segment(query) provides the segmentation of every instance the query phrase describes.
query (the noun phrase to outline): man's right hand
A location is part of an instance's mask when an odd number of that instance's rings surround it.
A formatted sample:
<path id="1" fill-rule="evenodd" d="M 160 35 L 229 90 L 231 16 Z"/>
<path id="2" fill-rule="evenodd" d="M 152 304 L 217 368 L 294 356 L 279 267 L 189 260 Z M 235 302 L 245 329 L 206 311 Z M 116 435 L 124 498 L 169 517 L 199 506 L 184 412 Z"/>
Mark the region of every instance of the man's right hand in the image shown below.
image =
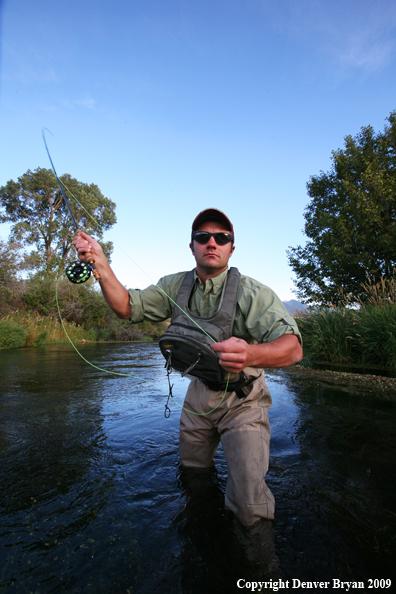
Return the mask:
<path id="1" fill-rule="evenodd" d="M 100 276 L 100 284 L 104 297 L 108 304 L 118 316 L 123 319 L 130 319 L 131 315 L 131 310 L 129 294 L 125 287 L 118 281 L 110 267 L 109 263 L 99 243 L 87 234 L 81 231 L 74 238 L 72 243 L 76 247 L 80 260 L 84 262 L 94 261 L 94 264 Z"/>
<path id="2" fill-rule="evenodd" d="M 83 261 L 83 262 L 87 262 L 86 254 L 92 257 L 93 261 L 96 263 L 106 259 L 102 248 L 98 242 L 87 234 L 82 231 L 77 235 L 75 236 L 72 243 L 76 247 L 78 254 L 79 259 Z"/>

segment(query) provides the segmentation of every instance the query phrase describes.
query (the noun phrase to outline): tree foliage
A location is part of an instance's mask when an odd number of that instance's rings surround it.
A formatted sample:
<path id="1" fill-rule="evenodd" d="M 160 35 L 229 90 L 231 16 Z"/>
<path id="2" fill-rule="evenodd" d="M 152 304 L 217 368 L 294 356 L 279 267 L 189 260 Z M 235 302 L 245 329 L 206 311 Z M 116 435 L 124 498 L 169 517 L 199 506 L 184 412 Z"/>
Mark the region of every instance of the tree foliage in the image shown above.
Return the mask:
<path id="1" fill-rule="evenodd" d="M 38 168 L 33 172 L 29 170 L 16 181 L 11 180 L 4 186 L 0 187 L 0 222 L 12 223 L 10 239 L 19 242 L 23 242 L 25 246 L 34 246 L 30 258 L 36 258 L 37 268 L 49 273 L 64 265 L 71 249 L 75 229 L 52 170 L 42 168 Z M 67 173 L 59 178 L 67 189 L 71 209 L 79 227 L 102 241 L 104 231 L 116 223 L 115 203 L 104 196 L 97 185 L 80 182 Z M 112 242 L 100 242 L 107 256 L 112 252 Z M 99 223 L 100 227 L 94 223 L 90 215 Z M 72 196 L 77 199 L 77 203 Z"/>
<path id="2" fill-rule="evenodd" d="M 35 263 L 33 259 L 22 250 L 22 246 L 18 243 L 14 241 L 7 242 L 0 240 L 0 315 L 8 312 L 13 309 L 18 308 L 20 305 L 24 288 L 21 279 L 21 272 L 34 268 Z"/>
<path id="3" fill-rule="evenodd" d="M 14 242 L 5 242 L 0 239 L 0 286 L 6 286 L 19 280 L 19 272 L 24 266 L 23 258 L 21 255 L 20 250 L 21 246 Z"/>
<path id="4" fill-rule="evenodd" d="M 383 132 L 376 134 L 371 126 L 363 127 L 357 137 L 345 136 L 345 148 L 332 152 L 332 166 L 329 172 L 312 176 L 306 186 L 311 200 L 304 213 L 305 223 L 304 230 L 308 240 L 305 246 L 289 247 L 288 258 L 296 276 L 296 295 L 305 302 L 319 301 L 323 303 L 338 302 L 340 292 L 364 297 L 362 286 L 365 281 L 391 277 L 396 263 L 396 111 L 390 114 Z"/>

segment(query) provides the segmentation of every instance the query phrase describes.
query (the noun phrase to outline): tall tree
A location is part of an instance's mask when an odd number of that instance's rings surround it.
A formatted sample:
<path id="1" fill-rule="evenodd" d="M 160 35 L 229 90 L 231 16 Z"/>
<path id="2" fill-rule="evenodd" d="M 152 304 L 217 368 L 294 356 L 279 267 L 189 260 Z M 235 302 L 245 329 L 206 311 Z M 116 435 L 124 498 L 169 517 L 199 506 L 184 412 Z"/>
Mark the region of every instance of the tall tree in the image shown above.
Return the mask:
<path id="1" fill-rule="evenodd" d="M 396 265 L 396 110 L 389 115 L 383 132 L 376 134 L 371 126 L 363 127 L 357 137 L 345 136 L 345 148 L 332 152 L 332 166 L 329 172 L 312 176 L 306 186 L 311 200 L 304 212 L 305 224 L 304 230 L 308 240 L 305 246 L 289 247 L 288 258 L 296 276 L 296 293 L 301 300 L 308 302 L 318 300 L 325 303 L 338 301 L 340 292 L 364 297 L 361 285 L 369 279 L 390 278 Z"/>
<path id="2" fill-rule="evenodd" d="M 27 246 L 34 246 L 31 256 L 36 258 L 40 270 L 51 272 L 61 265 L 64 265 L 71 249 L 74 232 L 74 226 L 53 173 L 50 169 L 38 168 L 33 172 L 29 170 L 16 181 L 11 180 L 4 186 L 0 187 L 0 222 L 12 222 L 10 238 Z M 116 223 L 115 203 L 104 196 L 97 185 L 80 182 L 67 173 L 59 178 L 68 189 L 70 206 L 79 227 L 94 235 L 99 240 L 103 240 L 103 232 Z M 108 257 L 112 250 L 112 243 L 100 241 Z M 99 223 L 100 227 L 93 222 L 89 214 Z M 75 196 L 80 205 L 71 196 Z"/>

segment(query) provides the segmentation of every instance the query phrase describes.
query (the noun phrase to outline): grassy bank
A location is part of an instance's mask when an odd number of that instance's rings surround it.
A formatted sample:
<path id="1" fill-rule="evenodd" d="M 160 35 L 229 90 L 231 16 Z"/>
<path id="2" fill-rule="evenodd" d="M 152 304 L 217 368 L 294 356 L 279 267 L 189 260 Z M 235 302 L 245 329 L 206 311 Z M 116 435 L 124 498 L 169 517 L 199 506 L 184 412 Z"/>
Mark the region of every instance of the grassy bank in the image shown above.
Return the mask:
<path id="1" fill-rule="evenodd" d="M 69 342 L 59 320 L 55 318 L 43 316 L 35 312 L 30 312 L 16 311 L 0 318 L 0 348 L 17 348 L 29 346 L 39 346 L 45 344 L 63 344 Z M 66 321 L 64 322 L 67 333 L 73 341 L 91 341 L 95 340 L 95 332 Z"/>
<path id="2" fill-rule="evenodd" d="M 25 281 L 13 282 L 12 286 L 0 285 L 0 348 L 16 348 L 49 344 L 61 344 L 69 342 L 60 322 L 58 308 L 59 307 L 66 330 L 73 342 L 84 341 L 150 341 L 158 339 L 163 333 L 167 323 L 156 323 L 144 322 L 133 325 L 127 320 L 119 320 L 109 308 L 97 286 L 91 280 L 83 285 L 74 285 L 63 278 L 57 283 L 55 278 L 47 275 L 43 277 L 35 277 Z"/>
<path id="3" fill-rule="evenodd" d="M 349 296 L 337 307 L 325 307 L 312 311 L 298 320 L 298 324 L 303 336 L 304 344 L 304 358 L 316 362 L 326 362 L 334 364 L 347 364 L 363 366 L 374 366 L 390 368 L 396 368 L 396 307 L 395 302 L 396 280 L 395 275 L 392 280 L 365 284 L 366 298 L 362 301 Z"/>
<path id="4" fill-rule="evenodd" d="M 17 348 L 50 344 L 69 344 L 68 339 L 59 318 L 41 315 L 36 312 L 15 311 L 0 318 L 0 348 Z M 110 329 L 101 328 L 99 332 L 97 328 L 88 329 L 67 320 L 63 320 L 66 331 L 73 342 L 93 342 L 109 340 L 124 340 L 149 342 L 155 340 L 164 330 L 157 325 L 146 323 L 139 324 L 134 328 L 129 328 L 129 321 L 123 322 L 124 335 L 118 327 L 116 337 Z"/>

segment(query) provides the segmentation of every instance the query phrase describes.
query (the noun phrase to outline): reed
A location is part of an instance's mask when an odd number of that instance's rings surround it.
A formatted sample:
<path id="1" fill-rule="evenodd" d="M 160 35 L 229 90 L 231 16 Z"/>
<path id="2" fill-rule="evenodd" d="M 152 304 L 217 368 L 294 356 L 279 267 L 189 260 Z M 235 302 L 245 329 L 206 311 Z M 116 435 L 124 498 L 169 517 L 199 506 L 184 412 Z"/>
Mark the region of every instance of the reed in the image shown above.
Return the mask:
<path id="1" fill-rule="evenodd" d="M 396 368 L 396 275 L 395 271 L 390 279 L 381 278 L 378 282 L 368 280 L 363 286 L 365 292 L 362 298 L 357 299 L 353 295 L 343 296 L 340 304 L 335 307 L 324 307 L 312 310 L 298 322 L 304 341 L 304 357 L 315 362 L 325 362 L 337 364 L 346 364 Z"/>

